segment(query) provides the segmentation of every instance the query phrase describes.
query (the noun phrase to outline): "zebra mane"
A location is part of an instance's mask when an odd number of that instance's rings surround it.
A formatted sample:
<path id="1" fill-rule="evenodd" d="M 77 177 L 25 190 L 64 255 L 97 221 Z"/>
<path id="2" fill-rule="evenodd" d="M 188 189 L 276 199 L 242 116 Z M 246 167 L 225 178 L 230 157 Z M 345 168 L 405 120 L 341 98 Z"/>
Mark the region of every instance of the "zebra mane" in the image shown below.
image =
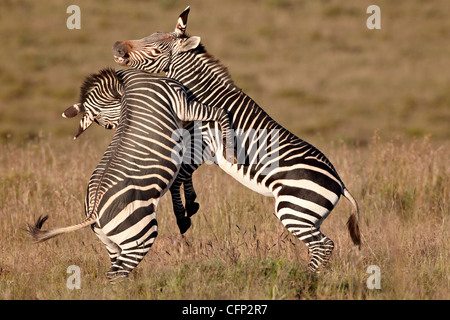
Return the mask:
<path id="1" fill-rule="evenodd" d="M 208 65 L 216 70 L 215 74 L 222 80 L 227 84 L 232 85 L 234 85 L 234 83 L 229 72 L 227 67 L 226 67 L 217 59 L 212 55 L 208 53 L 206 49 L 202 43 L 200 43 L 197 47 L 197 48 L 193 50 L 193 53 L 203 58 Z"/>
<path id="2" fill-rule="evenodd" d="M 122 86 L 122 82 L 117 75 L 115 70 L 109 67 L 103 69 L 96 73 L 91 74 L 86 77 L 80 89 L 80 97 L 79 102 L 82 103 L 86 102 L 87 98 L 92 91 L 95 87 L 101 85 L 105 80 L 109 81 L 108 86 L 108 91 L 112 94 L 112 98 L 117 99 L 121 99 L 122 93 L 118 89 L 119 85 Z"/>

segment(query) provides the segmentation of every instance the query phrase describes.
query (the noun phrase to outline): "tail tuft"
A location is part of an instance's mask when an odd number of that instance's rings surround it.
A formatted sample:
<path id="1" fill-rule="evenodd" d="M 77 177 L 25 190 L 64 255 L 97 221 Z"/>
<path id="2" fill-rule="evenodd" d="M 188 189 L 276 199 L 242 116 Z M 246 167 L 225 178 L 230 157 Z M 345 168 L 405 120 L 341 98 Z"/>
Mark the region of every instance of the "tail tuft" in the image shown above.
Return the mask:
<path id="1" fill-rule="evenodd" d="M 361 236 L 358 223 L 357 217 L 355 213 L 352 213 L 349 218 L 347 222 L 347 227 L 351 238 L 354 244 L 359 246 L 357 247 L 360 247 L 361 243 Z"/>
<path id="2" fill-rule="evenodd" d="M 359 220 L 359 209 L 358 205 L 356 201 L 347 189 L 344 186 L 343 193 L 344 197 L 346 197 L 351 203 L 353 207 L 352 213 L 349 218 L 347 222 L 347 227 L 351 238 L 354 244 L 357 245 L 360 249 L 361 241 L 361 235 L 358 222 Z"/>
<path id="3" fill-rule="evenodd" d="M 26 232 L 27 230 L 27 232 L 30 236 L 33 242 L 37 243 L 40 242 L 44 241 L 54 236 L 56 236 L 50 234 L 49 230 L 44 231 L 42 230 L 41 229 L 43 225 L 48 218 L 48 216 L 39 216 L 34 225 L 30 224 L 27 224 Z"/>
<path id="4" fill-rule="evenodd" d="M 73 226 L 56 228 L 45 230 L 41 230 L 44 223 L 48 218 L 48 216 L 41 217 L 41 215 L 33 225 L 27 224 L 26 232 L 30 235 L 32 241 L 36 243 L 45 241 L 49 239 L 64 233 L 72 232 L 90 225 L 96 222 L 94 216 L 90 216 L 85 220 L 83 222 Z"/>

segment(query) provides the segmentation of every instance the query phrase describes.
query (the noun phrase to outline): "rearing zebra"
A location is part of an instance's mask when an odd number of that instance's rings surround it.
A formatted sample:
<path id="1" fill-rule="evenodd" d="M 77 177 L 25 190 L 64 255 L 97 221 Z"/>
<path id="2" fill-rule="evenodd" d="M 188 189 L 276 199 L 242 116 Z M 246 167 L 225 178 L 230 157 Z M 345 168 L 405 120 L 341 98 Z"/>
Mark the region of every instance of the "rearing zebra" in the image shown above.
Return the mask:
<path id="1" fill-rule="evenodd" d="M 332 164 L 318 149 L 297 137 L 277 123 L 268 115 L 248 96 L 234 84 L 227 70 L 207 52 L 197 36 L 188 37 L 185 33 L 189 7 L 179 16 L 174 32 L 158 32 L 139 40 L 117 41 L 112 50 L 116 62 L 121 65 L 152 72 L 166 72 L 167 76 L 178 81 L 190 90 L 190 99 L 194 98 L 209 106 L 226 109 L 232 118 L 233 129 L 237 136 L 237 164 L 221 161 L 221 153 L 217 154 L 219 166 L 243 184 L 264 195 L 274 197 L 276 215 L 290 232 L 306 244 L 311 255 L 308 267 L 310 271 L 317 271 L 328 263 L 334 247 L 333 241 L 325 236 L 320 229 L 322 223 L 336 205 L 341 195 L 345 197 L 351 202 L 353 209 L 347 224 L 350 235 L 355 244 L 360 245 L 360 235 L 358 223 L 359 210 L 357 203 L 345 186 Z M 192 174 L 200 164 L 184 164 L 171 189 L 178 188 L 185 178 L 190 182 Z M 194 203 L 195 193 L 192 187 L 185 188 L 186 203 Z M 204 139 L 208 142 L 209 131 L 214 128 L 214 124 L 207 124 L 202 127 Z M 173 200 L 175 215 L 180 216 L 179 208 L 182 207 L 181 198 Z M 173 190 L 172 195 L 177 192 Z"/>
<path id="2" fill-rule="evenodd" d="M 106 276 L 111 280 L 128 276 L 129 272 L 135 268 L 149 250 L 157 235 L 157 226 L 156 211 L 160 199 L 170 187 L 178 172 L 184 151 L 179 145 L 181 122 L 197 120 L 219 121 L 225 134 L 230 128 L 229 119 L 226 111 L 206 106 L 192 100 L 188 102 L 186 90 L 174 80 L 155 76 L 136 70 L 124 70 L 116 72 L 108 69 L 87 78 L 81 90 L 81 102 L 67 109 L 64 115 L 71 116 L 78 112 L 85 111 L 78 134 L 86 129 L 83 124 L 96 120 L 106 126 L 116 123 L 116 110 L 109 119 L 101 112 L 111 106 L 120 106 L 120 116 L 115 134 L 90 179 L 85 200 L 86 219 L 82 223 L 72 226 L 45 230 L 40 230 L 47 217 L 39 217 L 34 225 L 28 225 L 28 231 L 35 242 L 40 242 L 64 233 L 90 226 L 106 247 L 111 260 L 111 267 Z M 101 111 L 96 114 L 93 110 Z"/>
<path id="3" fill-rule="evenodd" d="M 62 115 L 65 118 L 72 118 L 81 112 L 83 115 L 80 121 L 78 131 L 74 138 L 75 139 L 80 135 L 95 122 L 106 129 L 116 129 L 118 125 L 121 105 L 122 88 L 122 84 L 117 81 L 115 71 L 110 69 L 103 69 L 99 73 L 88 76 L 85 80 L 81 88 L 80 97 L 80 102 L 71 106 L 64 111 Z M 218 119 L 223 132 L 223 144 L 225 148 L 223 150 L 224 156 L 227 149 L 232 149 L 232 134 L 230 120 L 225 111 L 209 108 L 207 113 L 202 115 L 198 114 L 190 117 L 194 119 Z M 184 216 L 184 209 L 179 192 L 180 187 L 179 184 L 176 188 L 171 188 L 172 198 L 179 201 L 183 214 L 176 216 L 177 220 L 177 224 L 182 234 L 191 226 L 190 216 L 196 213 L 199 207 L 195 202 L 188 204 L 189 212 L 189 216 Z M 217 147 L 213 142 L 207 151 L 211 154 L 216 152 Z M 190 184 L 186 179 L 176 179 L 176 181 L 184 181 L 185 185 Z M 197 106 L 196 110 L 205 112 L 206 108 L 198 108 Z M 236 161 L 236 159 L 230 157 L 226 159 L 232 161 Z M 186 138 L 186 134 L 181 130 L 181 134 Z M 188 139 L 183 144 L 189 144 L 189 136 Z M 117 71 L 119 76 L 124 71 Z M 216 133 L 221 134 L 219 128 Z M 192 178 L 190 182 L 192 186 Z M 215 137 L 219 140 L 218 136 Z"/>

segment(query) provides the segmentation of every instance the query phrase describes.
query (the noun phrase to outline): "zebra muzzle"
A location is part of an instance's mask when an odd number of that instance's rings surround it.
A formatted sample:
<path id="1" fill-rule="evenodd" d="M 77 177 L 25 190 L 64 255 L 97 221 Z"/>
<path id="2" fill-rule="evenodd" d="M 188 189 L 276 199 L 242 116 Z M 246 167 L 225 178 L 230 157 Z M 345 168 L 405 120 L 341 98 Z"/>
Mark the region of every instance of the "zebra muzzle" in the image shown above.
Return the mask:
<path id="1" fill-rule="evenodd" d="M 123 57 L 114 56 L 114 59 L 116 63 L 122 64 L 125 60 Z"/>

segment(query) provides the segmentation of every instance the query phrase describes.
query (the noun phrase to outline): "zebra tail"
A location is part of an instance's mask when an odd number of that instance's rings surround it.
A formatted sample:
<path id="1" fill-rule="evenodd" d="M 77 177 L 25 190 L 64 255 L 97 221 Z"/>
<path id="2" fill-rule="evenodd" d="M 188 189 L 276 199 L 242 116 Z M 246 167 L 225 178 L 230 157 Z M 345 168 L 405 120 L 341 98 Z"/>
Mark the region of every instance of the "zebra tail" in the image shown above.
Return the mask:
<path id="1" fill-rule="evenodd" d="M 352 213 L 351 214 L 347 222 L 347 227 L 351 238 L 354 244 L 359 246 L 358 247 L 360 248 L 361 242 L 361 236 L 358 221 L 359 223 L 359 209 L 358 205 L 356 201 L 347 189 L 344 186 L 343 193 L 344 197 L 348 199 L 351 203 L 353 207 Z"/>
<path id="2" fill-rule="evenodd" d="M 33 225 L 28 223 L 26 230 L 29 235 L 34 243 L 37 243 L 45 241 L 49 239 L 57 236 L 64 233 L 72 232 L 90 225 L 96 222 L 93 216 L 88 217 L 88 218 L 79 224 L 71 226 L 65 227 L 56 228 L 45 230 L 41 230 L 42 226 L 48 218 L 48 216 L 43 216 L 45 217 L 40 216 Z"/>

